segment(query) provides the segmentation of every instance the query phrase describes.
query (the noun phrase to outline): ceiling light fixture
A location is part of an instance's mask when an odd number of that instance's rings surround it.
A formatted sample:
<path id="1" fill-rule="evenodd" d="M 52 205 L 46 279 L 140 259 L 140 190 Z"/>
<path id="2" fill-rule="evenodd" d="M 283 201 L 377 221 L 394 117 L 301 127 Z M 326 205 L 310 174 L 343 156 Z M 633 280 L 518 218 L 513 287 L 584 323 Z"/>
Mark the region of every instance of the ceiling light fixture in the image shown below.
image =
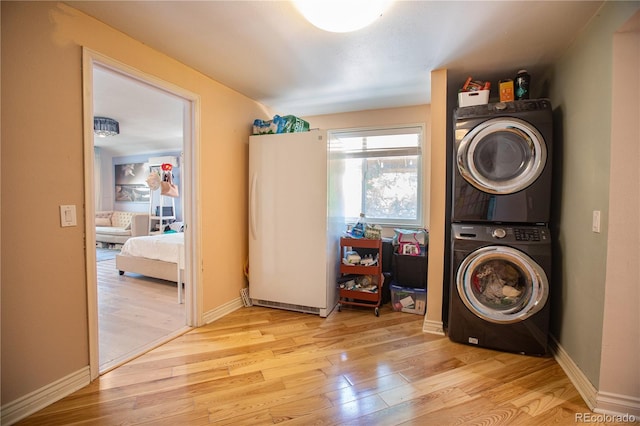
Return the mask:
<path id="1" fill-rule="evenodd" d="M 371 24 L 384 13 L 391 4 L 392 0 L 332 0 L 328 1 L 310 0 L 293 0 L 294 4 L 300 13 L 311 23 L 315 26 L 325 31 L 341 33 L 355 31 L 363 28 Z"/>
<path id="2" fill-rule="evenodd" d="M 114 136 L 119 134 L 119 123 L 115 120 L 110 118 L 104 117 L 94 117 L 94 134 L 100 137 Z"/>

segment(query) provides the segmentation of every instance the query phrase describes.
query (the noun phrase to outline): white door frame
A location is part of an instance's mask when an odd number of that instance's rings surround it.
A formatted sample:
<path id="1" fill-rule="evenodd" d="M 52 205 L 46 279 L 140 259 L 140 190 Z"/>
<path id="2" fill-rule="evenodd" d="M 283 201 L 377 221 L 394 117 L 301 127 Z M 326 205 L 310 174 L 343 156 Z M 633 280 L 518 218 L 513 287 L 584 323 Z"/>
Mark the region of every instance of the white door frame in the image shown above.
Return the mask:
<path id="1" fill-rule="evenodd" d="M 200 190 L 198 185 L 200 141 L 200 100 L 199 96 L 182 88 L 162 80 L 87 48 L 83 46 L 83 108 L 84 136 L 85 224 L 86 274 L 88 305 L 89 362 L 92 381 L 99 376 L 99 350 L 96 252 L 92 249 L 96 244 L 95 225 L 95 189 L 94 166 L 93 113 L 93 70 L 95 66 L 106 68 L 130 78 L 138 80 L 183 99 L 184 103 L 184 138 L 183 142 L 184 158 L 183 213 L 185 225 L 185 296 L 186 326 L 195 327 L 202 325 L 202 285 L 199 265 L 201 265 L 200 212 L 199 196 Z"/>

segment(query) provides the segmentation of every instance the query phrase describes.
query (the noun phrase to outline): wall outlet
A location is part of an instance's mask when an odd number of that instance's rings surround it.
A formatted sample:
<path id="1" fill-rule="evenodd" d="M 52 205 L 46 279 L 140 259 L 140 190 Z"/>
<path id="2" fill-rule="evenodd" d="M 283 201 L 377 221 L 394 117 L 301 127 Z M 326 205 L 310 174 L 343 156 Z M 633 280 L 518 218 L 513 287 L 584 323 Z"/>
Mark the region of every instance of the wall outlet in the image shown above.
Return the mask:
<path id="1" fill-rule="evenodd" d="M 600 226 L 601 212 L 597 210 L 593 210 L 592 223 L 592 232 L 596 233 L 600 233 Z"/>

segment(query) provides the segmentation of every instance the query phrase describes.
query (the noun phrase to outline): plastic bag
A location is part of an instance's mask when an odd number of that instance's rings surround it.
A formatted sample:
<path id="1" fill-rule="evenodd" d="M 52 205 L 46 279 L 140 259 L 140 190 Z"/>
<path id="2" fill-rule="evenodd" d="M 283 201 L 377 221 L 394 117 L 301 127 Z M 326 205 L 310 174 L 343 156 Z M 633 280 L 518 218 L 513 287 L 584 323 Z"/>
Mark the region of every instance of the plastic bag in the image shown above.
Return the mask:
<path id="1" fill-rule="evenodd" d="M 160 176 L 157 172 L 153 171 L 148 175 L 148 176 L 146 180 L 147 184 L 151 190 L 156 190 L 160 188 L 161 181 L 161 177 Z"/>
<path id="2" fill-rule="evenodd" d="M 395 245 L 399 245 L 402 243 L 416 243 L 420 245 L 428 245 L 428 232 L 424 229 L 419 229 L 415 230 L 409 229 L 399 229 L 397 228 L 393 230 L 395 233 L 393 243 Z"/>
<path id="3" fill-rule="evenodd" d="M 179 193 L 177 185 L 173 183 L 172 165 L 168 164 L 162 164 L 163 176 L 162 180 L 160 184 L 161 191 L 161 195 L 163 195 L 176 198 L 179 197 Z"/>
<path id="4" fill-rule="evenodd" d="M 394 237 L 393 244 L 397 249 L 397 253 L 405 255 L 411 255 L 415 256 L 422 255 L 422 247 L 428 246 L 428 232 L 424 229 L 413 230 L 409 229 L 394 229 L 395 233 Z"/>

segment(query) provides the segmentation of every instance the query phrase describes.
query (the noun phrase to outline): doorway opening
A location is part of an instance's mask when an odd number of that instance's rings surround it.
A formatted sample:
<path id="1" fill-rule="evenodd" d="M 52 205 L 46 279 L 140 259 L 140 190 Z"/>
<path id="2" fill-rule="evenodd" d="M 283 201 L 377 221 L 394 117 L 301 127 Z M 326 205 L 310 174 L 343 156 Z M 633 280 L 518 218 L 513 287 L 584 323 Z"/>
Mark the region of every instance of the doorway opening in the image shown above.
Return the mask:
<path id="1" fill-rule="evenodd" d="M 199 101 L 195 95 L 89 50 L 83 50 L 84 68 L 83 72 L 85 105 L 85 173 L 87 268 L 89 307 L 90 364 L 92 379 L 187 331 L 190 327 L 199 325 L 201 314 L 198 286 L 198 272 L 194 265 L 198 255 L 196 238 L 189 224 L 196 223 L 197 215 L 194 202 L 196 165 L 194 153 L 198 142 L 195 118 L 199 110 Z M 164 260 L 154 260 L 170 272 L 162 273 L 126 264 L 133 259 L 133 265 L 146 264 L 147 257 L 124 259 L 123 244 L 131 238 L 141 238 L 141 243 L 150 238 L 170 238 L 179 254 Z M 173 209 L 170 215 L 160 213 L 160 222 L 152 204 L 159 196 L 146 179 L 163 164 L 172 164 L 172 177 L 180 190 L 177 198 L 159 197 Z M 94 116 L 105 116 L 119 122 L 119 134 L 104 138 L 93 137 L 93 120 Z M 97 227 L 107 225 L 101 216 L 112 218 L 119 217 L 133 215 L 124 230 L 134 235 L 111 239 L 110 230 Z M 124 180 L 121 175 L 123 170 L 128 171 Z"/>

